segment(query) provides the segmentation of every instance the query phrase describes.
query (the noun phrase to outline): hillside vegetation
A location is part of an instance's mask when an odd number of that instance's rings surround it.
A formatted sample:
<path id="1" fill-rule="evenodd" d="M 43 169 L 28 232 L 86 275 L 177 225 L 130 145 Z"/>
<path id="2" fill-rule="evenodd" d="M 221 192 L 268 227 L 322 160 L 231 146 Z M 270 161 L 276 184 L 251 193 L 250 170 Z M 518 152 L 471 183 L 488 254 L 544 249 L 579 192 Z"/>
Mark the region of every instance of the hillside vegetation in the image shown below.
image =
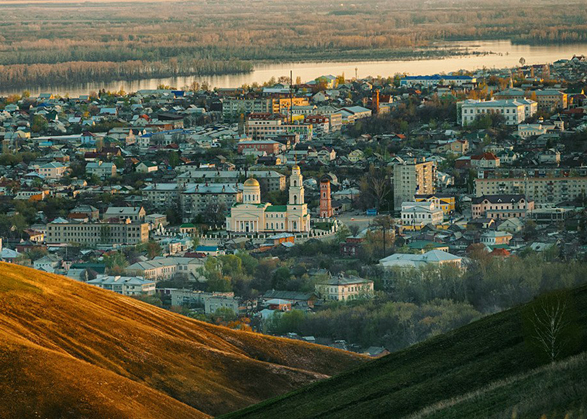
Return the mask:
<path id="1" fill-rule="evenodd" d="M 330 379 L 229 415 L 224 418 L 275 418 L 287 413 L 288 418 L 398 418 L 402 417 L 427 418 L 539 418 L 583 418 L 587 404 L 586 379 L 587 357 L 584 352 L 573 358 L 565 358 L 571 354 L 587 350 L 584 340 L 587 316 L 587 287 L 582 287 L 564 295 L 567 311 L 574 320 L 569 322 L 569 334 L 560 340 L 569 350 L 555 362 L 545 361 L 543 351 L 533 343 L 535 334 L 528 328 L 534 317 L 544 306 L 547 296 L 531 303 L 479 320 L 446 335 L 442 335 L 402 351 L 387 356 Z"/>
<path id="2" fill-rule="evenodd" d="M 0 262 L 0 418 L 81 418 L 200 418 L 223 414 L 292 390 L 366 362 L 364 357 L 325 347 L 228 329 L 196 321 L 141 302 L 62 277 Z"/>

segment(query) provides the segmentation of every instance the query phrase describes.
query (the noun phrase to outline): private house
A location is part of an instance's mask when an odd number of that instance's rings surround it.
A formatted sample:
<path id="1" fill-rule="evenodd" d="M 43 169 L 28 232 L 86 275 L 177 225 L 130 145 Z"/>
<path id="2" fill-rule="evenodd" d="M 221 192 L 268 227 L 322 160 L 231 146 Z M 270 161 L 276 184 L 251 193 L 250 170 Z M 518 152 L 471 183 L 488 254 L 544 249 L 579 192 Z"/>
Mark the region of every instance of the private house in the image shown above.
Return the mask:
<path id="1" fill-rule="evenodd" d="M 36 170 L 37 173 L 47 179 L 60 179 L 66 174 L 68 167 L 59 162 L 50 162 L 39 166 Z"/>
<path id="2" fill-rule="evenodd" d="M 144 173 L 142 174 L 152 173 L 158 171 L 158 165 L 152 162 L 148 162 L 143 161 L 145 162 L 141 162 L 136 165 L 135 169 L 137 173 Z"/>
<path id="3" fill-rule="evenodd" d="M 495 231 L 491 230 L 483 233 L 480 238 L 480 242 L 485 245 L 490 246 L 508 245 L 513 237 L 511 233 L 504 231 Z"/>

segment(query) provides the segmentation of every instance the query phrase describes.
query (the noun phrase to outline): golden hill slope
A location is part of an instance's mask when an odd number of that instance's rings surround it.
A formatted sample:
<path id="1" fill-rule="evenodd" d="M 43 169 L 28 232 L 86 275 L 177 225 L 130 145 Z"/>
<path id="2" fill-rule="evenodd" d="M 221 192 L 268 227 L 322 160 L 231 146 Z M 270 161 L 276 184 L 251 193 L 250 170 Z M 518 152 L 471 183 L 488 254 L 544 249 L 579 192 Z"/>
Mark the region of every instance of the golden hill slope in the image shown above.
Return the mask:
<path id="1" fill-rule="evenodd" d="M 0 417 L 37 417 L 196 418 L 226 413 L 280 394 L 362 363 L 365 358 L 325 347 L 223 328 L 196 321 L 141 302 L 62 277 L 0 262 Z"/>

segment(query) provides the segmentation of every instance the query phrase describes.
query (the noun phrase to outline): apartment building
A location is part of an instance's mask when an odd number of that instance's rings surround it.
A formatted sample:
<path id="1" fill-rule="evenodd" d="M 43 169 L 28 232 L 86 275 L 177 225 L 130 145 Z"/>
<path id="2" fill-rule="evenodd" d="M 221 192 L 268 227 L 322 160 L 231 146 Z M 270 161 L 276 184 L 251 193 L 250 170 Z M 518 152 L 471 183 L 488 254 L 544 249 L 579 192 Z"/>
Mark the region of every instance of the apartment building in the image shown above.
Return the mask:
<path id="1" fill-rule="evenodd" d="M 435 192 L 436 172 L 436 167 L 434 162 L 421 159 L 414 159 L 394 164 L 394 175 L 393 179 L 394 191 L 394 206 L 396 210 L 400 209 L 403 202 L 413 201 L 416 194 L 432 194 Z"/>
<path id="2" fill-rule="evenodd" d="M 133 222 L 101 223 L 95 222 L 85 223 L 59 218 L 47 225 L 47 243 L 78 243 L 83 245 L 114 244 L 137 244 L 149 241 L 149 228 L 147 223 Z"/>
<path id="3" fill-rule="evenodd" d="M 400 87 L 413 87 L 417 86 L 428 87 L 433 87 L 439 85 L 452 85 L 461 86 L 464 84 L 476 83 L 476 78 L 469 76 L 462 76 L 442 75 L 423 76 L 404 76 L 400 81 Z"/>
<path id="4" fill-rule="evenodd" d="M 316 292 L 321 299 L 332 301 L 341 301 L 354 300 L 364 298 L 370 298 L 374 296 L 374 285 L 373 281 L 354 276 L 340 276 L 333 277 L 322 283 L 316 284 L 315 287 Z"/>
<path id="5" fill-rule="evenodd" d="M 171 300 L 172 306 L 178 306 L 203 307 L 206 314 L 213 314 L 218 308 L 230 309 L 237 315 L 240 311 L 240 300 L 234 297 L 234 293 L 212 293 L 182 289 L 170 289 Z"/>
<path id="6" fill-rule="evenodd" d="M 183 188 L 176 183 L 154 183 L 143 188 L 143 201 L 146 206 L 148 204 L 155 209 L 163 211 L 178 205 L 179 199 L 179 195 Z"/>
<path id="7" fill-rule="evenodd" d="M 564 201 L 573 200 L 585 196 L 587 189 L 587 177 L 518 177 L 514 178 L 484 178 L 475 180 L 475 193 L 477 197 L 488 195 L 498 195 L 502 194 L 513 195 L 523 195 L 529 200 L 533 200 L 537 207 L 543 206 L 554 205 Z"/>
<path id="8" fill-rule="evenodd" d="M 242 141 L 237 144 L 238 153 L 241 154 L 247 150 L 254 150 L 261 153 L 265 153 L 271 155 L 281 153 L 283 146 L 280 142 L 268 139 L 266 140 Z"/>
<path id="9" fill-rule="evenodd" d="M 247 115 L 253 113 L 273 113 L 273 102 L 271 98 L 224 98 L 222 104 L 223 118 L 233 118 L 237 117 L 241 114 Z"/>
<path id="10" fill-rule="evenodd" d="M 533 91 L 516 88 L 511 88 L 498 92 L 493 96 L 497 99 L 504 100 L 511 99 L 509 100 L 530 99 L 537 101 L 537 109 L 548 111 L 559 109 L 567 109 L 568 105 L 568 95 L 565 93 L 555 89 L 533 90 Z"/>
<path id="11" fill-rule="evenodd" d="M 288 134 L 298 134 L 302 140 L 311 140 L 313 133 L 313 126 L 310 124 L 288 124 L 286 121 L 286 117 L 280 114 L 250 114 L 245 123 L 245 132 L 247 135 L 255 140 L 261 140 Z"/>
<path id="12" fill-rule="evenodd" d="M 526 218 L 534 209 L 534 201 L 526 199 L 525 195 L 509 195 L 502 194 L 498 195 L 486 195 L 473 198 L 471 205 L 472 219 L 480 218 L 503 219 L 516 218 Z"/>
<path id="13" fill-rule="evenodd" d="M 503 115 L 506 125 L 516 125 L 521 123 L 527 118 L 537 113 L 537 102 L 528 99 L 504 100 L 474 100 L 470 99 L 457 103 L 457 122 L 462 125 L 465 126 L 474 122 L 478 116 L 495 113 Z"/>
<path id="14" fill-rule="evenodd" d="M 179 166 L 178 170 L 183 173 L 177 177 L 177 182 L 180 186 L 189 183 L 230 183 L 234 184 L 243 178 L 253 176 L 261 185 L 261 187 L 269 192 L 285 190 L 286 186 L 286 176 L 273 170 L 252 170 L 248 171 L 224 170 L 205 170 L 201 169 L 196 166 Z"/>
<path id="15" fill-rule="evenodd" d="M 125 268 L 125 274 L 130 275 L 139 276 L 149 280 L 158 281 L 173 279 L 176 275 L 185 279 L 202 282 L 206 280 L 201 272 L 204 265 L 204 261 L 196 258 L 176 257 L 156 257 L 154 259 L 142 262 L 138 262 Z"/>
<path id="16" fill-rule="evenodd" d="M 138 277 L 114 276 L 100 275 L 98 277 L 86 283 L 127 296 L 144 295 L 154 295 L 156 288 L 156 282 L 143 279 L 143 278 Z"/>
<path id="17" fill-rule="evenodd" d="M 182 214 L 183 222 L 190 222 L 198 215 L 206 212 L 209 207 L 223 207 L 228 210 L 236 203 L 242 202 L 242 188 L 234 184 L 212 184 L 187 184 L 185 188 L 180 194 L 180 209 Z"/>

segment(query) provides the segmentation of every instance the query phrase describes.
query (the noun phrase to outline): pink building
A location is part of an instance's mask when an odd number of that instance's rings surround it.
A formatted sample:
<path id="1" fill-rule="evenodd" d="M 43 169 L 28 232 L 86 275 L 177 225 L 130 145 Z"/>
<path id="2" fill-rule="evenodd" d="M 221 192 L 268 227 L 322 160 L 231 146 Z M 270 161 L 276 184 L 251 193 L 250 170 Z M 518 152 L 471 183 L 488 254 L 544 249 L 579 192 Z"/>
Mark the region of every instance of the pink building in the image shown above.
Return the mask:
<path id="1" fill-rule="evenodd" d="M 525 218 L 528 214 L 534 210 L 534 201 L 526 199 L 524 195 L 486 195 L 473 198 L 471 207 L 473 219 L 478 218 L 506 219 L 511 218 Z"/>

